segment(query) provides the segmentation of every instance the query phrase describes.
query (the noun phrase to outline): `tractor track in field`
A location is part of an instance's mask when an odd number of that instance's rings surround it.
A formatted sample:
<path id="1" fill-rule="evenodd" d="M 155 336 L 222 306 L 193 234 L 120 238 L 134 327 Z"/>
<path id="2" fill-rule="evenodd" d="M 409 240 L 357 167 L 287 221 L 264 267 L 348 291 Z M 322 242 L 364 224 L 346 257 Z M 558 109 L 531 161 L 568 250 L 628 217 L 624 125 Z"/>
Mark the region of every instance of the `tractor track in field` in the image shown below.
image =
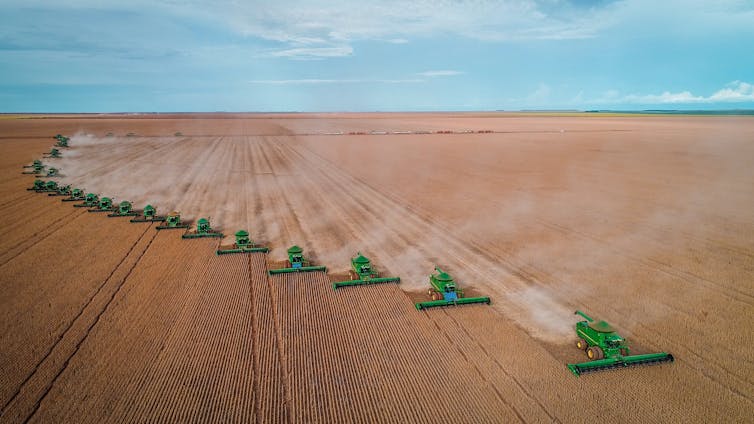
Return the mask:
<path id="1" fill-rule="evenodd" d="M 0 258 L 0 267 L 5 265 L 23 253 L 36 244 L 46 239 L 64 227 L 57 224 L 77 215 L 75 214 L 84 215 L 78 209 L 74 209 L 73 211 L 56 219 L 48 226 L 44 229 L 31 235 L 13 248 L 5 252 Z M 11 255 L 5 259 L 4 257 L 14 250 L 17 252 Z"/>
<path id="2" fill-rule="evenodd" d="M 21 392 L 23 388 L 32 378 L 69 333 L 72 329 L 75 323 L 81 318 L 97 296 L 101 293 L 103 289 L 111 279 L 116 272 L 131 254 L 147 232 L 151 227 L 151 225 L 146 227 L 140 236 L 134 242 L 118 264 L 114 267 L 110 273 L 97 288 L 78 312 L 69 322 L 54 342 L 17 389 L 13 395 L 3 406 L 0 410 L 0 417 L 5 414 L 9 405 L 14 402 Z M 129 269 L 126 275 L 120 283 L 118 283 L 115 289 L 103 307 L 96 315 L 93 320 L 84 333 L 75 344 L 74 351 L 67 356 L 59 370 L 48 384 L 42 394 L 37 399 L 33 406 L 31 411 L 22 421 L 26 423 L 32 418 L 50 391 L 61 374 L 64 372 L 71 360 L 78 351 L 81 345 L 86 339 L 93 328 L 119 291 L 132 271 L 146 251 L 154 238 L 154 234 L 145 248 L 138 256 L 134 264 Z"/>

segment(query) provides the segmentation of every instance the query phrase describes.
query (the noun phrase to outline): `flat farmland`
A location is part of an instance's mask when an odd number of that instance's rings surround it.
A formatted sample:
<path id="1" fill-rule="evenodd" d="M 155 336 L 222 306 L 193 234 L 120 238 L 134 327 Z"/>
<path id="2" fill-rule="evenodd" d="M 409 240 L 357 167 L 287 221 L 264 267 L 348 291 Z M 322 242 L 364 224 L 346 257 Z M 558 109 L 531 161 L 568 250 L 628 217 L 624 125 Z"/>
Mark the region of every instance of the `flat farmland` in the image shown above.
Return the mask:
<path id="1" fill-rule="evenodd" d="M 754 167 L 754 119 L 741 117 L 552 115 L 439 113 L 435 114 L 258 114 L 51 116 L 0 120 L 0 194 L 8 228 L 0 244 L 0 281 L 3 321 L 0 386 L 0 422 L 139 422 L 148 421 L 253 422 L 477 422 L 579 422 L 592 420 L 678 422 L 747 421 L 754 413 L 754 331 Z M 20 174 L 21 166 L 49 151 L 56 133 L 72 135 L 71 147 L 47 163 L 62 169 L 59 181 L 141 206 L 152 203 L 161 214 L 178 209 L 190 223 L 203 216 L 227 235 L 246 228 L 256 243 L 271 247 L 270 253 L 215 256 L 213 251 L 233 238 L 181 240 L 179 230 L 157 232 L 153 226 L 85 212 L 53 197 L 26 191 L 35 177 Z M 586 360 L 574 346 L 575 309 L 606 320 L 627 337 L 634 353 L 671 351 L 675 363 L 573 377 L 564 364 Z M 491 296 L 492 304 L 416 311 L 412 301 L 426 299 L 427 276 L 436 264 L 452 274 L 469 294 Z M 333 290 L 330 283 L 347 270 L 348 261 L 359 250 L 374 260 L 382 274 L 401 276 L 401 283 Z M 294 243 L 331 272 L 268 275 Z"/>

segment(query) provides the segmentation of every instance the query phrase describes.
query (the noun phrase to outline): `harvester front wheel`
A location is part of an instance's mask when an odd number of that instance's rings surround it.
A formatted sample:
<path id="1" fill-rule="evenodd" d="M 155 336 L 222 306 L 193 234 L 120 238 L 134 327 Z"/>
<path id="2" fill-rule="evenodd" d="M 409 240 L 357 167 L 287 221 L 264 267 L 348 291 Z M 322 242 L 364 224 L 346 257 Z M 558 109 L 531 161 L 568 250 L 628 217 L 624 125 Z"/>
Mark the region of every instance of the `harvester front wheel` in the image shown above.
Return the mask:
<path id="1" fill-rule="evenodd" d="M 581 350 L 586 350 L 588 347 L 587 341 L 583 339 L 579 339 L 576 343 L 577 348 Z"/>
<path id="2" fill-rule="evenodd" d="M 602 350 L 602 349 L 597 346 L 594 346 L 587 349 L 587 355 L 590 360 L 597 360 L 602 359 L 604 358 L 604 354 Z"/>

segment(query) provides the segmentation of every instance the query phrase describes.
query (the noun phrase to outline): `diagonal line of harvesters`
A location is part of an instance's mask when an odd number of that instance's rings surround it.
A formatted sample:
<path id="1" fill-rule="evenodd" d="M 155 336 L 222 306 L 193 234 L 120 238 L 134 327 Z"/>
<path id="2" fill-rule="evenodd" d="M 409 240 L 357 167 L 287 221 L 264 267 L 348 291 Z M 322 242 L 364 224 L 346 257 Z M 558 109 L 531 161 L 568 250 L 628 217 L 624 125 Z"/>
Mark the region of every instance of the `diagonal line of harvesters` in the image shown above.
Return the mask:
<path id="1" fill-rule="evenodd" d="M 184 229 L 183 239 L 207 238 L 224 238 L 224 234 L 211 228 L 209 218 L 199 218 L 195 230 L 189 231 L 190 225 L 182 221 L 179 212 L 174 211 L 164 216 L 157 215 L 156 208 L 149 204 L 138 214 L 129 201 L 122 201 L 116 205 L 111 197 L 101 197 L 95 193 L 88 193 L 83 189 L 59 184 L 54 180 L 35 179 L 29 190 L 54 196 L 65 196 L 62 202 L 79 202 L 73 207 L 86 208 L 93 213 L 107 213 L 107 217 L 131 217 L 130 223 L 158 223 L 156 230 Z M 586 320 L 575 323 L 577 338 L 576 347 L 585 352 L 589 361 L 566 365 L 575 376 L 592 372 L 674 361 L 673 355 L 665 352 L 633 355 L 629 355 L 630 349 L 625 340 L 606 321 L 596 321 L 582 311 L 575 311 Z M 435 272 L 429 276 L 429 288 L 427 294 L 431 300 L 414 303 L 417 310 L 425 310 L 429 308 L 470 304 L 491 304 L 490 297 L 465 297 L 462 289 L 458 287 L 453 277 L 439 267 L 435 267 Z M 333 282 L 333 291 L 343 288 L 386 283 L 400 283 L 400 277 L 381 277 L 369 259 L 359 252 L 352 258 L 349 272 L 349 280 Z M 272 276 L 286 273 L 328 271 L 325 266 L 312 265 L 310 260 L 305 257 L 301 247 L 294 245 L 288 249 L 284 267 L 269 270 L 268 274 Z M 257 253 L 268 253 L 268 247 L 255 246 L 247 230 L 239 230 L 234 234 L 235 242 L 230 246 L 219 246 L 215 255 Z M 54 178 L 61 176 L 57 168 L 48 167 L 39 160 L 35 160 L 32 164 L 23 166 L 25 174 Z M 59 134 L 54 137 L 57 141 L 50 152 L 45 154 L 43 158 L 61 158 L 62 154 L 59 148 L 68 148 L 70 139 Z"/>

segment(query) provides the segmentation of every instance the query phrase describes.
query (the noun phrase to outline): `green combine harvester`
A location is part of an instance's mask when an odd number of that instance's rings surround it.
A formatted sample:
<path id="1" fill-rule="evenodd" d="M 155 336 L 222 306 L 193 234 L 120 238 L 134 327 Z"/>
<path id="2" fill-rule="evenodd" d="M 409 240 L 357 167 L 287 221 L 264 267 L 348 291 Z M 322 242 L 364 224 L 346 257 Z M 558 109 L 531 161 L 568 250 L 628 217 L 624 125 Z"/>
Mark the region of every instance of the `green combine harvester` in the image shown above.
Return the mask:
<path id="1" fill-rule="evenodd" d="M 197 227 L 195 232 L 187 233 L 183 234 L 182 238 L 186 239 L 215 237 L 216 238 L 222 238 L 225 236 L 221 233 L 213 230 L 210 225 L 209 219 L 204 218 L 200 218 L 197 223 Z"/>
<path id="2" fill-rule="evenodd" d="M 254 247 L 253 243 L 249 237 L 249 233 L 245 230 L 240 230 L 235 233 L 235 242 L 233 246 L 229 249 L 220 249 L 216 250 L 216 255 L 230 254 L 239 253 L 268 252 L 268 247 Z"/>
<path id="3" fill-rule="evenodd" d="M 60 147 L 69 147 L 68 141 L 69 143 L 70 138 L 68 137 L 60 135 L 62 134 L 58 134 L 53 138 L 57 140 L 55 146 Z"/>
<path id="4" fill-rule="evenodd" d="M 70 195 L 68 198 L 62 199 L 63 202 L 67 202 L 78 201 L 84 200 L 85 198 L 84 190 L 82 189 L 77 188 L 73 188 L 70 193 Z"/>
<path id="5" fill-rule="evenodd" d="M 58 177 L 59 175 L 59 171 L 57 168 L 51 167 L 50 167 L 47 172 L 46 177 Z"/>
<path id="6" fill-rule="evenodd" d="M 630 351 L 625 339 L 616 333 L 614 329 L 605 321 L 596 321 L 581 311 L 574 312 L 586 319 L 577 323 L 575 327 L 578 338 L 576 345 L 580 350 L 585 350 L 590 361 L 577 364 L 567 364 L 568 367 L 574 375 L 578 376 L 583 373 L 593 372 L 628 367 L 674 361 L 674 357 L 670 354 L 665 352 L 648 354 L 629 355 Z"/>
<path id="7" fill-rule="evenodd" d="M 44 183 L 44 188 L 40 190 L 35 190 L 39 193 L 57 193 L 59 187 L 57 183 L 57 182 L 51 180 Z"/>
<path id="8" fill-rule="evenodd" d="M 75 204 L 74 207 L 81 208 L 90 208 L 97 207 L 99 203 L 99 198 L 98 194 L 92 193 L 87 193 L 84 198 L 84 202 L 80 204 Z"/>
<path id="9" fill-rule="evenodd" d="M 180 216 L 180 212 L 174 211 L 170 213 L 165 217 L 164 223 L 154 228 L 158 230 L 177 229 L 185 229 L 190 228 L 188 224 L 182 222 Z"/>
<path id="10" fill-rule="evenodd" d="M 108 197 L 101 197 L 95 208 L 87 211 L 96 213 L 103 212 L 112 212 L 117 209 L 114 207 L 112 198 Z"/>
<path id="11" fill-rule="evenodd" d="M 61 158 L 62 156 L 58 148 L 52 148 L 50 152 L 44 155 L 43 156 L 43 157 L 50 158 Z"/>
<path id="12" fill-rule="evenodd" d="M 33 183 L 33 187 L 27 188 L 27 191 L 33 191 L 40 192 L 44 190 L 46 186 L 46 182 L 42 180 L 38 179 L 35 179 Z"/>
<path id="13" fill-rule="evenodd" d="M 333 289 L 335 290 L 341 287 L 357 286 L 384 283 L 400 282 L 400 277 L 379 277 L 379 273 L 377 271 L 371 264 L 370 260 L 364 256 L 358 251 L 356 257 L 351 258 L 351 270 L 349 270 L 349 281 L 333 282 Z"/>
<path id="14" fill-rule="evenodd" d="M 144 208 L 142 212 L 142 216 L 140 217 L 131 219 L 130 222 L 136 223 L 137 222 L 148 222 L 165 221 L 165 217 L 161 217 L 156 215 L 156 208 L 149 204 L 147 204 Z"/>
<path id="15" fill-rule="evenodd" d="M 462 290 L 457 287 L 452 277 L 437 266 L 436 267 L 437 274 L 431 274 L 429 277 L 431 287 L 428 291 L 428 295 L 431 297 L 432 301 L 420 302 L 416 303 L 415 306 L 418 310 L 434 307 L 481 303 L 490 304 L 490 297 L 474 297 L 464 298 Z"/>
<path id="16" fill-rule="evenodd" d="M 108 214 L 107 217 L 122 217 L 124 216 L 135 217 L 139 215 L 133 210 L 132 203 L 128 201 L 121 201 L 118 206 L 117 210 L 112 213 Z"/>
<path id="17" fill-rule="evenodd" d="M 268 270 L 269 275 L 283 274 L 284 273 L 301 272 L 326 271 L 326 266 L 311 266 L 309 261 L 303 255 L 303 249 L 298 246 L 294 245 L 287 250 L 288 257 L 284 268 Z"/>
<path id="18" fill-rule="evenodd" d="M 39 160 L 34 160 L 33 164 L 31 165 L 25 165 L 24 168 L 32 168 L 32 170 L 30 171 L 23 171 L 22 174 L 31 175 L 39 175 L 43 173 L 44 171 L 45 165 Z"/>
<path id="19" fill-rule="evenodd" d="M 49 193 L 48 196 L 70 196 L 71 194 L 71 185 L 59 185 L 56 192 L 53 193 Z"/>

